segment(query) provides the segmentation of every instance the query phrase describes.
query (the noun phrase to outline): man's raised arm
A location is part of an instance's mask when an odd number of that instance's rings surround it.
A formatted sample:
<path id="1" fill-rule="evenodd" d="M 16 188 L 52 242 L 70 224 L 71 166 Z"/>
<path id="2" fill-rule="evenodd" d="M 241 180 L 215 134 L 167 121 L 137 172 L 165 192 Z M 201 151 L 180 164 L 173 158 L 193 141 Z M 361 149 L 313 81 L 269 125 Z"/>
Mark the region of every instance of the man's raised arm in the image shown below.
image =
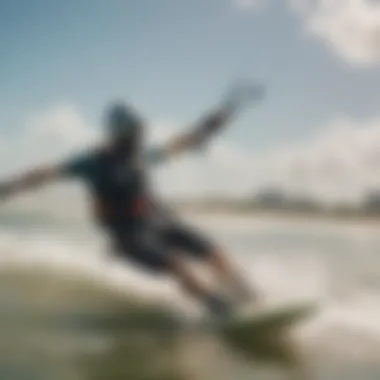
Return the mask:
<path id="1" fill-rule="evenodd" d="M 232 119 L 246 102 L 256 102 L 262 99 L 264 94 L 264 88 L 258 85 L 249 86 L 236 88 L 228 94 L 226 101 L 216 110 L 208 115 L 193 126 L 190 130 L 171 139 L 165 144 L 162 150 L 163 154 L 166 158 L 182 153 L 186 151 L 201 148 L 207 144 L 213 136 L 220 132 Z"/>
<path id="2" fill-rule="evenodd" d="M 230 120 L 232 116 L 231 112 L 228 110 L 222 109 L 208 115 L 207 117 L 199 122 L 189 131 L 176 136 L 168 141 L 165 145 L 165 150 L 168 156 L 173 156 L 181 153 L 185 151 L 200 148 L 203 146 L 227 124 Z"/>

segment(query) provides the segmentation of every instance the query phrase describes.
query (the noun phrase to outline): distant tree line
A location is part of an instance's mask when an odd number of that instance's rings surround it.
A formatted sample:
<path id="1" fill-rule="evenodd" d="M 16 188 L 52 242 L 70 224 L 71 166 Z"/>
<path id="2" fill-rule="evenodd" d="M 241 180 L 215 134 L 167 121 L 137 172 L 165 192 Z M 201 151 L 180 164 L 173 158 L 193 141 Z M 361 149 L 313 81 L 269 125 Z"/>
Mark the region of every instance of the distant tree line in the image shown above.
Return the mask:
<path id="1" fill-rule="evenodd" d="M 188 208 L 205 210 L 247 212 L 255 212 L 265 211 L 269 212 L 309 214 L 312 215 L 348 216 L 356 217 L 369 216 L 380 217 L 380 191 L 370 191 L 364 198 L 363 202 L 359 205 L 355 205 L 341 202 L 327 205 L 320 200 L 306 196 L 290 196 L 280 189 L 273 189 L 266 189 L 261 191 L 250 198 L 213 197 L 209 197 L 201 199 L 186 200 L 178 201 L 178 205 Z"/>

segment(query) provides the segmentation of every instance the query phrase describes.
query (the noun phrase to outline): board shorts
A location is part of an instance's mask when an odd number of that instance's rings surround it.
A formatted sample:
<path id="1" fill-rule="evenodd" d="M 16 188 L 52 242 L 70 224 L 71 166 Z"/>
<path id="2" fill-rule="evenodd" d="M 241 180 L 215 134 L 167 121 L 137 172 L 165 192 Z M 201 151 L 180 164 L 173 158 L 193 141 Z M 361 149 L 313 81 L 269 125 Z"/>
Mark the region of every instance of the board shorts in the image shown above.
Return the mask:
<path id="1" fill-rule="evenodd" d="M 160 227 L 152 225 L 148 223 L 144 223 L 132 228 L 128 226 L 115 226 L 109 229 L 113 244 L 114 251 L 118 256 L 128 260 L 149 271 L 158 272 L 166 272 L 170 271 L 170 257 L 173 255 L 182 255 L 197 260 L 207 260 L 216 248 L 213 242 L 201 233 L 188 226 L 177 223 Z"/>

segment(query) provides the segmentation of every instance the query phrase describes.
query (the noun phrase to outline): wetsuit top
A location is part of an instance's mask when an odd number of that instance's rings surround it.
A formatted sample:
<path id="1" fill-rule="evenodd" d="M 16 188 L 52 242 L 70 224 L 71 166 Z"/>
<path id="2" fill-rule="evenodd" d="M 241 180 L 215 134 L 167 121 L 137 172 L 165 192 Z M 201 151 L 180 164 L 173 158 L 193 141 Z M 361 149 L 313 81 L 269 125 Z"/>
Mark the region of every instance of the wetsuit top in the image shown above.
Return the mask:
<path id="1" fill-rule="evenodd" d="M 145 151 L 142 156 L 141 162 L 137 165 L 133 165 L 126 160 L 121 159 L 115 156 L 110 150 L 104 149 L 94 150 L 75 158 L 64 164 L 63 169 L 66 174 L 71 177 L 75 177 L 83 180 L 87 183 L 94 201 L 94 209 L 96 218 L 99 223 L 105 226 L 117 225 L 123 223 L 132 223 L 147 217 L 153 212 L 156 206 L 149 191 L 145 170 L 146 166 L 162 162 L 167 158 L 164 149 L 154 148 Z"/>

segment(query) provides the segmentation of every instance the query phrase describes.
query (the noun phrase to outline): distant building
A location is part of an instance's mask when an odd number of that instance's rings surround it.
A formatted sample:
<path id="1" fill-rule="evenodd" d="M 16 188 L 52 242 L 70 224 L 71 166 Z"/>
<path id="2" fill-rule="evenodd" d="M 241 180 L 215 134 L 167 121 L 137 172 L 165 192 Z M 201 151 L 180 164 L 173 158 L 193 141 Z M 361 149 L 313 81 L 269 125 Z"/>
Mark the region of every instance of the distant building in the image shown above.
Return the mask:
<path id="1" fill-rule="evenodd" d="M 368 194 L 367 195 L 364 202 L 363 211 L 373 213 L 380 214 L 380 191 L 373 191 Z"/>
<path id="2" fill-rule="evenodd" d="M 287 204 L 287 208 L 294 211 L 305 212 L 311 212 L 315 213 L 320 212 L 323 208 L 316 200 L 306 197 L 295 197 L 293 198 L 288 200 Z"/>
<path id="3" fill-rule="evenodd" d="M 267 189 L 258 193 L 254 198 L 254 202 L 259 208 L 278 209 L 283 209 L 286 205 L 287 201 L 286 196 L 280 189 Z"/>

